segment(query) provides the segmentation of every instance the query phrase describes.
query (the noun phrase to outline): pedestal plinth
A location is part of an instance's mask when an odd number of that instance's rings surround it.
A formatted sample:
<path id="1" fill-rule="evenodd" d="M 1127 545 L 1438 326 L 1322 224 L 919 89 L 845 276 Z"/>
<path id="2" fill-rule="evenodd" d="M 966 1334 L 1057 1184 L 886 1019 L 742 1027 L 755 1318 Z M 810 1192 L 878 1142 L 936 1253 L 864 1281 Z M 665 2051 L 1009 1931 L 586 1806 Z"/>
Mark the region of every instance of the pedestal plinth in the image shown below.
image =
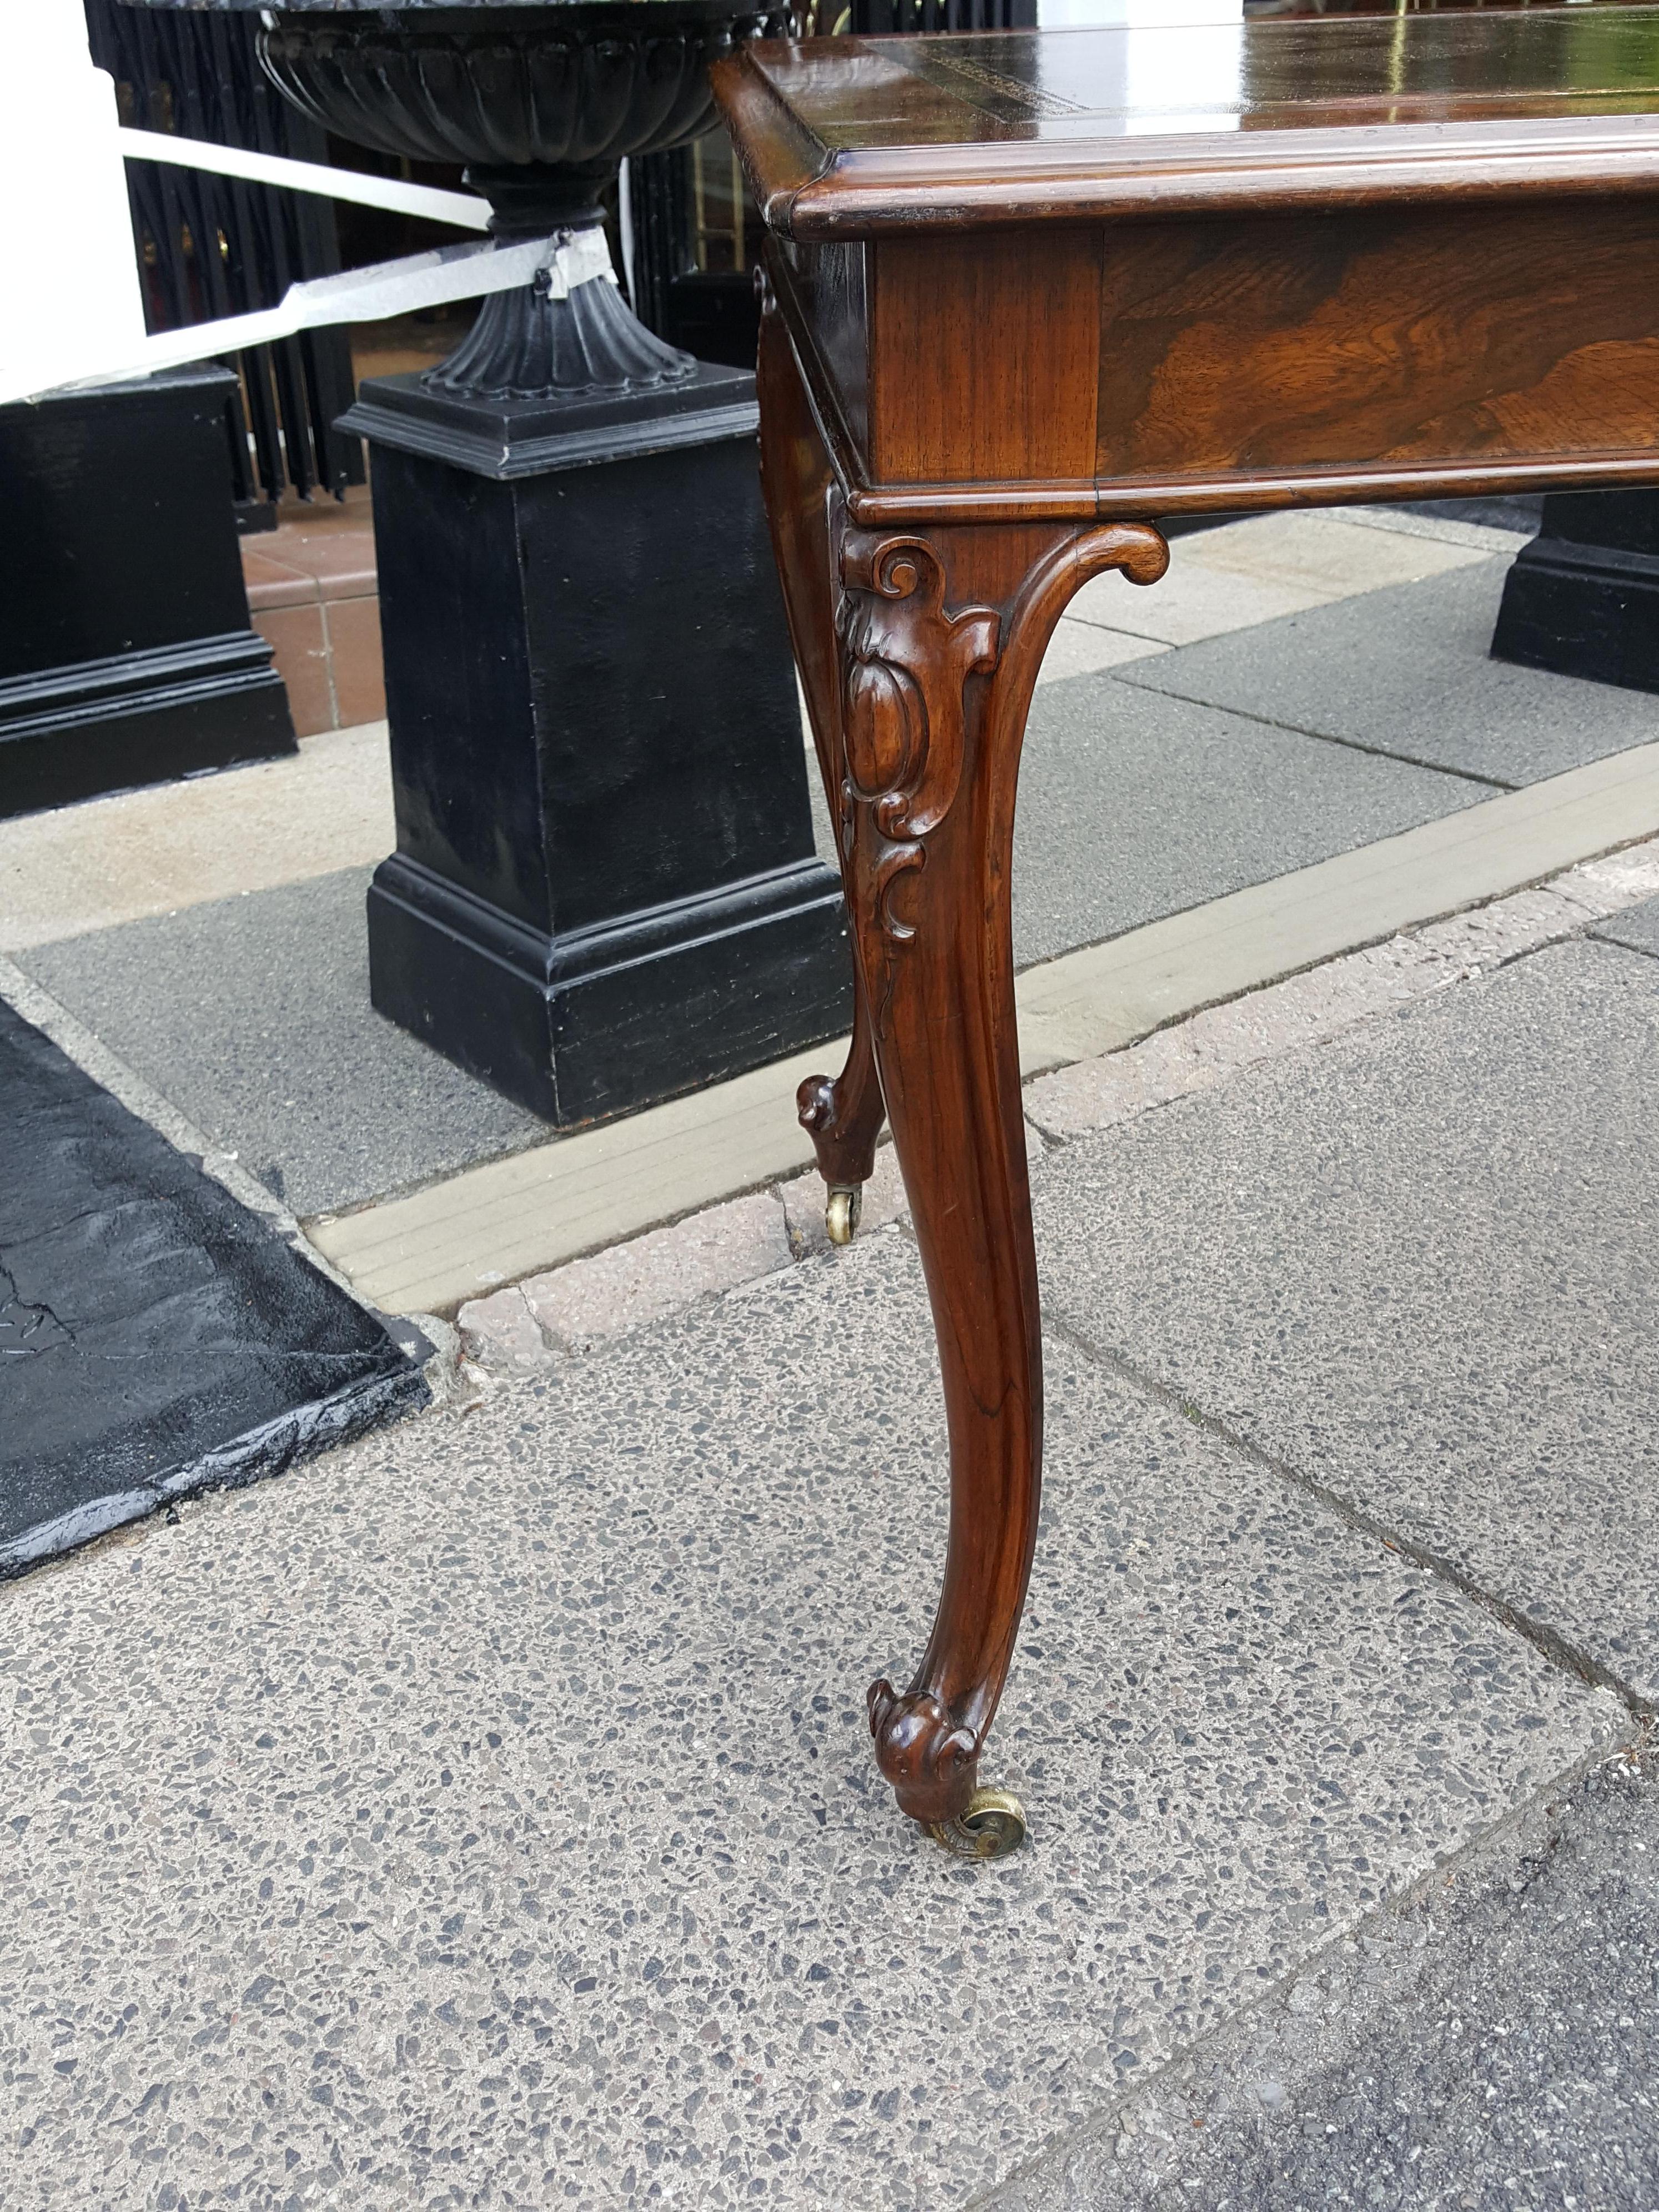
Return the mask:
<path id="1" fill-rule="evenodd" d="M 0 818 L 219 767 L 294 753 L 296 745 L 284 689 L 264 641 L 251 627 L 237 542 L 223 409 L 235 380 L 228 370 L 208 365 L 88 392 L 64 392 L 0 409 Z"/>
<path id="2" fill-rule="evenodd" d="M 1519 552 L 1507 578 L 1492 647 L 1494 655 L 1522 665 L 1651 691 L 1659 690 L 1659 493 L 1634 491 L 1553 495 L 1544 499 L 1540 533 Z"/>
<path id="3" fill-rule="evenodd" d="M 394 378 L 368 381 L 343 424 L 369 438 L 398 848 L 378 870 L 368 901 L 373 1000 L 376 1008 L 530 1109 L 562 1126 L 605 1117 L 733 1074 L 836 1033 L 850 1021 L 850 972 L 838 877 L 815 857 L 795 677 L 757 482 L 753 376 L 705 365 L 659 388 L 580 400 L 483 398 Z"/>

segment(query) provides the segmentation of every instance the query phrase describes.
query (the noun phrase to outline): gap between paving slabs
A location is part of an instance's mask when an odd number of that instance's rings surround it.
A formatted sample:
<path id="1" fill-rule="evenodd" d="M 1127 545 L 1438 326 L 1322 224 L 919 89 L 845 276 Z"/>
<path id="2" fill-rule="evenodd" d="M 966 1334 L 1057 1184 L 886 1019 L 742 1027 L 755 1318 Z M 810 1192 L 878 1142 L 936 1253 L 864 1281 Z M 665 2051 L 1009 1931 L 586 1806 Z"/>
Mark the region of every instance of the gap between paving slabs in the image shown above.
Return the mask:
<path id="1" fill-rule="evenodd" d="M 1334 1036 L 1363 1021 L 1479 975 L 1524 954 L 1575 934 L 1659 894 L 1659 838 L 1451 918 L 1396 937 L 1202 1011 L 1126 1048 L 1079 1060 L 1030 1081 L 1024 1094 L 1036 1175 L 1047 1146 L 1110 1127 L 1213 1085 L 1257 1062 Z M 773 1187 L 735 1199 L 461 1305 L 457 1318 L 465 1358 L 480 1376 L 515 1377 L 549 1371 L 562 1360 L 704 1298 L 744 1288 L 829 1249 L 823 1224 L 823 1185 L 814 1170 Z M 862 1237 L 904 1218 L 904 1191 L 890 1144 L 884 1145 L 866 1192 Z"/>

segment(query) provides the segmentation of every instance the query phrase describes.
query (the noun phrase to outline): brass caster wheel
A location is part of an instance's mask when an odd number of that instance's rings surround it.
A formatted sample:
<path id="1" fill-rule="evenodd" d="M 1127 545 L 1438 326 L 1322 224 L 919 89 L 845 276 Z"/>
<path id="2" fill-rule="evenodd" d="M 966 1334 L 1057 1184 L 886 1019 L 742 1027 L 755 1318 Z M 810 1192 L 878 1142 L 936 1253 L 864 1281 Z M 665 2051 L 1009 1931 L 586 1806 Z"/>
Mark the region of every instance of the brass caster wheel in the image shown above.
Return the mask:
<path id="1" fill-rule="evenodd" d="M 981 1787 L 974 1792 L 963 1814 L 953 1821 L 931 1825 L 928 1833 L 953 1856 L 969 1859 L 993 1859 L 1006 1856 L 1018 1849 L 1027 1833 L 1024 1810 L 1018 1799 L 1007 1790 Z"/>
<path id="2" fill-rule="evenodd" d="M 844 1246 L 851 1243 L 859 1224 L 861 1209 L 861 1186 L 833 1186 L 829 1194 L 826 1218 L 827 1233 L 831 1244 Z"/>

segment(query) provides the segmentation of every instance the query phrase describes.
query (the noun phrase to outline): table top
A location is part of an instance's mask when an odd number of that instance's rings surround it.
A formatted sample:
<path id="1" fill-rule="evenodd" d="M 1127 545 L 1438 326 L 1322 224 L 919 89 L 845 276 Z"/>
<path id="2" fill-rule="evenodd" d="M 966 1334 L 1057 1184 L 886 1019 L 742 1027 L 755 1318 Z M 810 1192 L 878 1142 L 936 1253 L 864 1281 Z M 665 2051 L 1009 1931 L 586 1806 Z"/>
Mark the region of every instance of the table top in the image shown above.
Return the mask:
<path id="1" fill-rule="evenodd" d="M 1653 190 L 1659 185 L 1659 5 L 1588 4 L 1542 10 L 1253 19 L 1211 25 L 762 42 L 717 66 L 715 82 L 769 223 L 805 241 L 927 228 L 1302 204 L 1352 205 L 1385 199 Z"/>

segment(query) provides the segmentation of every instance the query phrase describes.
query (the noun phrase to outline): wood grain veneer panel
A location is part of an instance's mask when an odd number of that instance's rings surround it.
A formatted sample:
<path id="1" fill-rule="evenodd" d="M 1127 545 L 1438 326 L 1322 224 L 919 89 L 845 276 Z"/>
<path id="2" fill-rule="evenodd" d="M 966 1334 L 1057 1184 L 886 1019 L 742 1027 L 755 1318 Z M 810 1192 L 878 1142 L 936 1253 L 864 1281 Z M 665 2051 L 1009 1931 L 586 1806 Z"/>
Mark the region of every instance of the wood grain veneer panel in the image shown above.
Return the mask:
<path id="1" fill-rule="evenodd" d="M 1112 226 L 1105 234 L 1097 467 L 1101 478 L 1195 477 L 1451 461 L 1544 459 L 1659 448 L 1659 200 L 1332 214 L 1325 216 Z"/>
<path id="2" fill-rule="evenodd" d="M 872 480 L 895 482 L 1087 478 L 1095 463 L 1100 308 L 1101 234 L 1087 228 L 882 240 L 872 246 L 870 451 Z"/>

